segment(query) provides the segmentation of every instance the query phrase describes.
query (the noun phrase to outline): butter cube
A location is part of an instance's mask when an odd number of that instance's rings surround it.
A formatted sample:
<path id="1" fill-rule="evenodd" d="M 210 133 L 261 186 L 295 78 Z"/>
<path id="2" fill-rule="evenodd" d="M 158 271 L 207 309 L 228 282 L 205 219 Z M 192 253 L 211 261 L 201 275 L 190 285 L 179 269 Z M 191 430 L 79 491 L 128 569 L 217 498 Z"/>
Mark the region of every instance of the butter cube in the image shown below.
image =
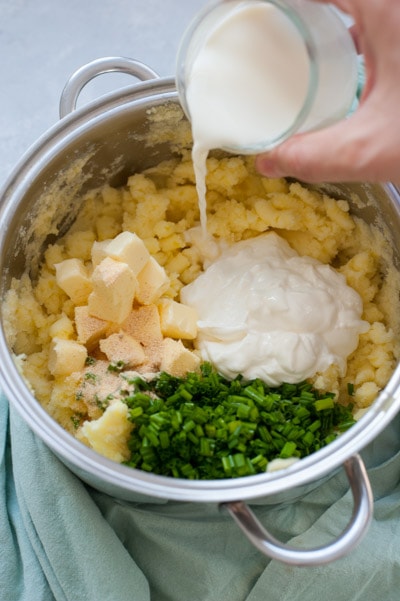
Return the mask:
<path id="1" fill-rule="evenodd" d="M 133 338 L 145 346 L 155 343 L 156 344 L 161 343 L 163 336 L 161 331 L 160 318 L 156 305 L 149 305 L 147 306 L 143 306 L 133 309 L 126 320 L 121 324 L 121 328 Z"/>
<path id="2" fill-rule="evenodd" d="M 125 263 L 106 257 L 95 269 L 92 275 L 93 291 L 89 296 L 88 301 L 89 314 L 100 319 L 117 323 L 123 322 L 128 316 L 131 310 L 137 286 L 137 281 L 130 267 Z"/>
<path id="3" fill-rule="evenodd" d="M 128 334 L 142 345 L 146 356 L 146 369 L 149 371 L 158 370 L 161 359 L 161 345 L 163 340 L 163 336 L 161 330 L 159 313 L 156 305 L 147 305 L 133 309 L 129 316 L 121 325 L 122 330 Z"/>
<path id="4" fill-rule="evenodd" d="M 110 326 L 109 322 L 89 315 L 89 311 L 88 306 L 75 307 L 75 325 L 79 342 L 85 345 L 88 350 L 89 351 L 93 350 L 97 345 L 100 339 L 106 336 Z"/>
<path id="5" fill-rule="evenodd" d="M 78 371 L 80 371 L 84 368 L 87 355 L 87 350 L 83 345 L 75 341 L 54 337 L 51 343 L 49 355 L 48 365 L 50 373 L 55 376 L 66 376 Z"/>
<path id="6" fill-rule="evenodd" d="M 143 349 L 139 342 L 124 332 L 119 332 L 113 334 L 106 338 L 100 341 L 100 350 L 106 355 L 108 360 L 113 363 L 123 362 L 125 366 L 133 368 L 143 363 L 146 357 Z"/>
<path id="7" fill-rule="evenodd" d="M 151 257 L 137 276 L 138 284 L 138 289 L 136 293 L 136 297 L 139 303 L 145 305 L 150 305 L 157 301 L 168 288 L 170 284 L 168 276 L 164 270 L 153 257 Z"/>
<path id="8" fill-rule="evenodd" d="M 108 257 L 128 264 L 135 276 L 143 269 L 150 257 L 150 255 L 144 243 L 136 234 L 127 231 L 119 234 L 113 239 L 107 240 L 100 242 L 95 242 L 92 247 L 92 259 L 93 265 L 97 265 L 103 260 Z"/>
<path id="9" fill-rule="evenodd" d="M 180 340 L 174 340 L 170 338 L 164 338 L 162 345 L 162 354 L 160 368 L 161 371 L 165 371 L 173 376 L 180 377 L 184 376 L 186 373 L 196 371 L 198 370 L 200 363 L 200 359 L 196 354 L 185 348 Z"/>
<path id="10" fill-rule="evenodd" d="M 92 284 L 88 276 L 86 268 L 81 260 L 73 258 L 65 260 L 60 263 L 55 264 L 56 274 L 56 280 L 59 287 L 70 297 L 74 304 L 78 305 L 86 303 L 89 295 L 92 290 Z"/>
<path id="11" fill-rule="evenodd" d="M 184 304 L 175 301 L 171 299 L 161 299 L 158 304 L 158 308 L 160 315 L 161 330 L 164 336 L 177 339 L 195 339 L 197 334 L 197 313 L 195 309 Z"/>

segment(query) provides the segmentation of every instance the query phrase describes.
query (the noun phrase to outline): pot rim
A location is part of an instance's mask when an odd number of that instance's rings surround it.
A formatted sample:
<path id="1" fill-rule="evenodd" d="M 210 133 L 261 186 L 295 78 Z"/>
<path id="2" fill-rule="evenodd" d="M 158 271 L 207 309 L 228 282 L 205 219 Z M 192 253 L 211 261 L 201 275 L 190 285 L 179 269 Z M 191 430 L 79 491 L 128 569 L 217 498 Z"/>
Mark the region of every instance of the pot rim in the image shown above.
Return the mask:
<path id="1" fill-rule="evenodd" d="M 79 471 L 120 489 L 164 499 L 198 502 L 223 502 L 254 499 L 281 492 L 316 480 L 332 472 L 374 439 L 396 415 L 400 409 L 400 365 L 397 366 L 389 382 L 370 408 L 353 427 L 324 448 L 282 470 L 238 478 L 215 480 L 188 480 L 151 474 L 116 463 L 100 455 L 76 439 L 59 425 L 45 410 L 35 398 L 22 378 L 7 346 L 2 322 L 0 332 L 0 383 L 10 402 L 32 430 L 56 455 Z M 0 193 L 0 269 L 4 272 L 3 262 L 5 233 L 23 195 L 50 159 L 64 151 L 71 142 L 103 121 L 140 105 L 148 105 L 149 101 L 163 104 L 169 100 L 178 101 L 178 96 L 173 78 L 159 78 L 127 87 L 107 95 L 66 116 L 41 136 L 38 140 L 22 157 Z M 400 204 L 400 192 L 393 184 L 381 184 L 385 192 Z"/>

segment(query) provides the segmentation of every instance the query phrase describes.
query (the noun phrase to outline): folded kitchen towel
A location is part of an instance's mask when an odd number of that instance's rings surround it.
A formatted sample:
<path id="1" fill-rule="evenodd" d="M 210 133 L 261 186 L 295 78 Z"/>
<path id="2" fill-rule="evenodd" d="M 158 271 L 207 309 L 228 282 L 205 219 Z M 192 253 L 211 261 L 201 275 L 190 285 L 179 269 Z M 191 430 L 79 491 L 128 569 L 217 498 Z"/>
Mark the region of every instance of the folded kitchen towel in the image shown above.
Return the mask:
<path id="1" fill-rule="evenodd" d="M 400 586 L 400 418 L 396 419 L 363 454 L 367 463 L 375 497 L 375 516 L 368 534 L 350 555 L 327 566 L 300 569 L 269 560 L 250 544 L 229 516 L 219 511 L 216 505 L 176 502 L 126 503 L 90 488 L 69 471 L 27 426 L 2 395 L 0 401 L 1 480 L 0 499 L 0 601 L 301 601 L 356 601 L 398 601 Z M 352 498 L 342 469 L 316 488 L 298 499 L 274 506 L 260 500 L 252 507 L 260 519 L 275 536 L 304 548 L 325 543 L 337 536 L 349 520 L 352 509 Z"/>

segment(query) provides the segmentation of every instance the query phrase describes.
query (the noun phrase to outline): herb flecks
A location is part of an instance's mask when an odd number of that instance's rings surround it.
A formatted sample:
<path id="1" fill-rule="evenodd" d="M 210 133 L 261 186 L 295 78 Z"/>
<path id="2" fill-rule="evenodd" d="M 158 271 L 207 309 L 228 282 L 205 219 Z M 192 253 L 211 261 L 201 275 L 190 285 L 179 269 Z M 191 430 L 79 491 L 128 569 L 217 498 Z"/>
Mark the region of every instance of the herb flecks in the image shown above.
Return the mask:
<path id="1" fill-rule="evenodd" d="M 85 365 L 88 366 L 90 366 L 95 365 L 97 360 L 93 357 L 92 356 L 88 356 L 85 361 Z"/>
<path id="2" fill-rule="evenodd" d="M 85 416 L 83 413 L 76 412 L 78 413 L 73 414 L 70 418 L 73 425 L 74 429 L 78 429 L 80 426 Z"/>
<path id="3" fill-rule="evenodd" d="M 124 370 L 127 364 L 124 361 L 120 360 L 115 362 L 110 363 L 107 369 L 111 372 L 115 372 L 119 373 Z"/>
<path id="4" fill-rule="evenodd" d="M 98 394 L 95 394 L 94 397 L 95 402 L 97 407 L 103 411 L 105 411 L 110 404 L 111 401 L 115 399 L 114 395 L 112 394 L 108 394 L 105 398 L 101 398 Z"/>
<path id="5" fill-rule="evenodd" d="M 85 381 L 86 381 L 90 382 L 94 384 L 98 382 L 99 378 L 99 376 L 94 373 L 90 372 L 86 372 L 84 376 Z"/>

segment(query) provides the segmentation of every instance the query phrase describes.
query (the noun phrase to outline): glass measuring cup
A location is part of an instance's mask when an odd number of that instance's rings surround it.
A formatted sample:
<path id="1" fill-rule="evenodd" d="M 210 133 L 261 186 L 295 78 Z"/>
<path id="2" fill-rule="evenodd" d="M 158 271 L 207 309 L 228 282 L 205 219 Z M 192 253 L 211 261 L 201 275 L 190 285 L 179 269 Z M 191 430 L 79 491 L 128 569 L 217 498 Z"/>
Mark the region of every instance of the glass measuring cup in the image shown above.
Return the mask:
<path id="1" fill-rule="evenodd" d="M 358 73 L 357 53 L 351 36 L 343 20 L 333 7 L 308 0 L 220 0 L 209 4 L 198 14 L 185 33 L 178 52 L 176 83 L 182 107 L 192 124 L 195 132 L 207 126 L 216 131 L 214 140 L 218 140 L 218 128 L 223 126 L 229 131 L 229 117 L 233 129 L 248 116 L 253 119 L 252 133 L 246 136 L 246 122 L 237 138 L 220 135 L 220 142 L 211 141 L 208 147 L 243 153 L 256 153 L 270 149 L 296 133 L 322 128 L 343 118 L 349 113 L 356 97 Z M 268 46 L 268 60 L 277 73 L 282 68 L 282 81 L 285 80 L 285 89 L 279 90 L 279 78 L 274 77 L 261 99 L 242 90 L 243 99 L 242 106 L 237 100 L 238 93 L 225 98 L 225 110 L 221 111 L 217 97 L 219 85 L 223 88 L 227 73 L 231 73 L 230 86 L 236 79 L 246 81 L 248 73 L 243 68 L 248 58 L 248 69 L 254 71 L 254 63 L 248 51 L 253 41 L 248 38 L 250 29 L 240 31 L 240 21 L 247 10 L 256 7 L 271 10 L 277 26 L 284 28 L 285 35 L 273 37 L 275 41 Z M 200 123 L 194 109 L 198 110 L 193 102 L 194 74 L 199 84 L 199 61 L 204 57 L 204 50 L 215 49 L 219 33 L 234 17 L 237 21 L 236 34 L 237 43 L 232 48 L 232 65 L 226 60 L 219 74 L 217 64 L 210 61 L 207 68 L 201 67 L 203 89 L 196 87 L 202 95 L 201 107 L 204 114 Z M 296 41 L 296 47 L 303 55 L 304 70 L 302 88 L 295 102 L 279 127 L 276 123 L 269 130 L 267 124 L 256 126 L 255 120 L 256 110 L 262 115 L 261 101 L 265 103 L 265 113 L 270 112 L 270 123 L 274 122 L 275 113 L 288 96 L 287 75 L 291 73 L 294 79 L 299 78 L 293 60 L 299 60 L 293 45 L 290 55 L 286 42 Z M 257 76 L 259 81 L 269 77 L 261 62 L 257 66 Z M 237 64 L 241 64 L 241 70 L 234 71 Z M 265 36 L 272 32 L 265 29 Z M 260 28 L 257 35 L 262 39 Z M 233 110 L 233 97 L 236 103 Z M 259 104 L 253 106 L 255 99 Z"/>

